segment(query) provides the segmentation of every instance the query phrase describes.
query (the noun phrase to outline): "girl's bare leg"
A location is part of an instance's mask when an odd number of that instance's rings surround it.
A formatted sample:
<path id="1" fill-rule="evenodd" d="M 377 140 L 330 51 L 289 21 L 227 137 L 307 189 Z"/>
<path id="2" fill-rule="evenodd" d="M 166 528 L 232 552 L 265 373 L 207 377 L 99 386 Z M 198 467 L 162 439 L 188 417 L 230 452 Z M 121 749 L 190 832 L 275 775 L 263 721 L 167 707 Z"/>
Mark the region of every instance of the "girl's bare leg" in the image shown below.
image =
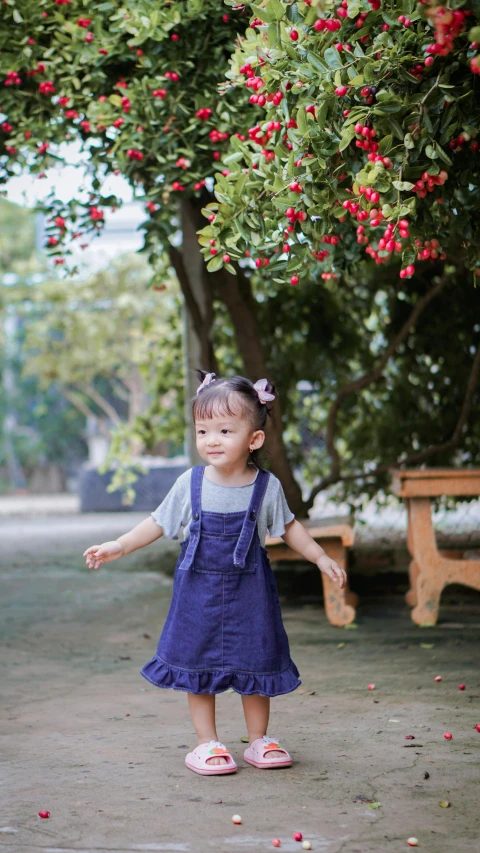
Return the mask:
<path id="1" fill-rule="evenodd" d="M 251 695 L 243 695 L 242 700 L 245 718 L 250 744 L 255 740 L 266 735 L 268 726 L 270 710 L 270 698 L 256 693 Z M 283 753 L 276 751 L 271 751 L 268 756 L 275 757 L 283 757 Z"/>
<path id="2" fill-rule="evenodd" d="M 209 694 L 196 694 L 188 693 L 189 708 L 192 720 L 198 739 L 198 745 L 206 743 L 212 740 L 218 741 L 215 719 L 215 695 Z M 226 764 L 226 759 L 221 757 L 213 757 L 206 760 L 210 764 L 215 765 Z"/>

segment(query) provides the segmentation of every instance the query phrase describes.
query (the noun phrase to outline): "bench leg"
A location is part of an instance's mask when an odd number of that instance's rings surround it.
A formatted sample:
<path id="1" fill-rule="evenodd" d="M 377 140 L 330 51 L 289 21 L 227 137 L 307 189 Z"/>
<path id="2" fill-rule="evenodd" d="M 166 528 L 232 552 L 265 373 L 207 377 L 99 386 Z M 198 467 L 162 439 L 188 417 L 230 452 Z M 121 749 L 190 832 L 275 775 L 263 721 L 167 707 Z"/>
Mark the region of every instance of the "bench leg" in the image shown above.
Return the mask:
<path id="1" fill-rule="evenodd" d="M 409 570 L 410 588 L 405 595 L 405 601 L 410 607 L 414 607 L 417 603 L 417 598 L 416 585 L 418 577 L 420 573 L 420 569 L 418 565 L 414 559 L 412 559 L 409 565 Z"/>
<path id="2" fill-rule="evenodd" d="M 338 582 L 333 581 L 328 575 L 321 573 L 322 580 L 325 606 L 325 612 L 330 623 L 335 626 L 341 627 L 354 621 L 355 617 L 355 606 L 358 602 L 358 596 L 349 589 L 348 585 L 342 590 L 338 587 Z M 346 568 L 346 550 L 341 543 L 328 543 L 328 555 L 338 563 L 341 568 Z"/>
<path id="3" fill-rule="evenodd" d="M 443 588 L 442 583 L 420 573 L 417 582 L 417 588 L 418 602 L 411 612 L 411 619 L 418 625 L 434 625 L 437 623 L 441 593 Z"/>

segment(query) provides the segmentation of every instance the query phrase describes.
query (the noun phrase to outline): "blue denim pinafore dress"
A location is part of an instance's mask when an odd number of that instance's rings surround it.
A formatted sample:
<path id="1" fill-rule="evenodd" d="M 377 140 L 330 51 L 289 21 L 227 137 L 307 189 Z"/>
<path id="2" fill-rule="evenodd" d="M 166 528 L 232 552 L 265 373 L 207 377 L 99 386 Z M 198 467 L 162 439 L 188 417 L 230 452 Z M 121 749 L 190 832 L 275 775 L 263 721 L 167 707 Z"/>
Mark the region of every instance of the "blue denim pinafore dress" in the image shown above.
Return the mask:
<path id="1" fill-rule="evenodd" d="M 159 641 L 156 655 L 141 669 L 141 674 L 154 685 L 198 694 L 223 692 L 231 687 L 238 693 L 273 696 L 294 691 L 300 684 L 298 669 L 290 657 L 288 638 L 283 625 L 276 583 L 265 548 L 260 545 L 257 528 L 257 517 L 270 476 L 267 471 L 259 469 L 247 512 L 218 513 L 201 511 L 201 496 L 204 466 L 197 466 L 192 469 L 191 482 L 192 519 L 189 536 L 181 545 L 181 552 L 176 566 L 171 606 Z"/>

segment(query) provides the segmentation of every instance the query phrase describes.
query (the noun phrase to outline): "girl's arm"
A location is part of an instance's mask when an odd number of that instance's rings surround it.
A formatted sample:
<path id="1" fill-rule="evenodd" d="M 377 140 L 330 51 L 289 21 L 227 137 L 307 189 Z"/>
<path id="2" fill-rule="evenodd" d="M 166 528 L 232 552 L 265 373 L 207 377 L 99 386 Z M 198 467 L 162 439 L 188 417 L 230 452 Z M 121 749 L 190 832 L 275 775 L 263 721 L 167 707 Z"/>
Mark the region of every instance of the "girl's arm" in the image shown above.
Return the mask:
<path id="1" fill-rule="evenodd" d="M 345 588 L 347 579 L 346 572 L 333 560 L 329 558 L 321 546 L 311 537 L 306 528 L 295 519 L 286 526 L 286 530 L 281 538 L 285 541 L 287 545 L 306 559 L 314 563 L 319 567 L 320 571 L 325 573 L 334 581 L 340 580 L 340 588 Z"/>
<path id="2" fill-rule="evenodd" d="M 98 546 L 92 546 L 85 551 L 83 555 L 86 557 L 86 562 L 89 569 L 98 569 L 104 562 L 109 562 L 131 553 L 152 543 L 163 535 L 163 528 L 157 524 L 152 517 L 148 517 L 129 532 L 121 536 L 116 540 L 106 542 Z"/>

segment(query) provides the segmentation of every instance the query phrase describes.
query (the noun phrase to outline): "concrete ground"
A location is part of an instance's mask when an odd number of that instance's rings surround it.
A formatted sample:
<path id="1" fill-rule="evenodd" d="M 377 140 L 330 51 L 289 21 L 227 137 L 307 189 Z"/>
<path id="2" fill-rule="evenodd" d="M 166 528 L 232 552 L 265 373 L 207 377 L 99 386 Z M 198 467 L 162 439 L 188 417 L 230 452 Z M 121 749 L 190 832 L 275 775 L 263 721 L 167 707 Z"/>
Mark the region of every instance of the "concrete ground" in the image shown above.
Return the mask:
<path id="1" fill-rule="evenodd" d="M 480 594 L 457 586 L 444 592 L 439 626 L 424 630 L 412 624 L 403 597 L 407 578 L 388 574 L 376 579 L 352 574 L 352 587 L 363 597 L 354 626 L 337 630 L 326 621 L 320 599 L 320 582 L 315 572 L 296 576 L 289 572 L 278 575 L 285 623 L 303 684 L 296 692 L 273 700 L 270 733 L 279 736 L 295 758 L 293 768 L 266 773 L 245 764 L 242 758 L 244 727 L 239 696 L 229 692 L 218 697 L 218 730 L 240 764 L 238 773 L 227 777 L 199 777 L 184 767 L 184 756 L 195 740 L 184 693 L 156 689 L 141 678 L 138 670 L 152 655 L 170 602 L 172 579 L 160 569 L 172 566 L 174 544 L 160 542 L 131 558 L 88 573 L 80 554 L 89 544 L 115 536 L 138 519 L 85 517 L 78 528 L 59 518 L 2 518 L 0 568 L 1 717 L 0 842 L 7 853 L 128 853 L 135 851 L 248 853 L 271 850 L 274 836 L 286 852 L 302 850 L 291 834 L 299 830 L 322 853 L 391 853 L 408 849 L 406 839 L 415 835 L 420 849 L 432 853 L 466 853 L 477 849 L 480 832 L 478 805 L 480 735 L 473 726 L 480 722 Z M 235 812 L 244 818 L 240 827 L 231 823 Z M 48 821 L 36 816 L 44 808 L 51 812 Z"/>

